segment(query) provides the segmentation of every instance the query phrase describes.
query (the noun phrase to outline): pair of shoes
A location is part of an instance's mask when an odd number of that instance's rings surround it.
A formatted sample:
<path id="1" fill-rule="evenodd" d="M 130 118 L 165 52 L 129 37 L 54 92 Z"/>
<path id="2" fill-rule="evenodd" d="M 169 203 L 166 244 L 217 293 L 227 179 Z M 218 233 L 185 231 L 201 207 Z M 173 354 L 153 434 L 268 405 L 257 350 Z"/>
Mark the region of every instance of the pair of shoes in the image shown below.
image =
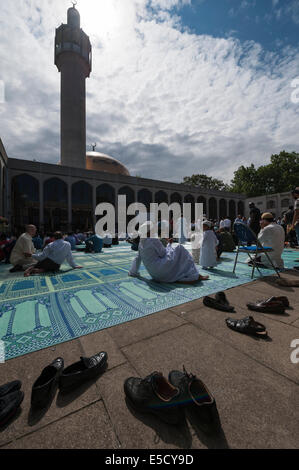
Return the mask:
<path id="1" fill-rule="evenodd" d="M 263 313 L 273 313 L 284 314 L 285 312 L 285 308 L 289 308 L 289 302 L 286 296 L 281 296 L 279 297 L 272 297 L 264 301 L 259 301 L 255 303 L 247 303 L 247 306 L 249 310 L 257 311 Z"/>
<path id="2" fill-rule="evenodd" d="M 23 270 L 22 266 L 18 265 L 16 265 L 8 271 L 11 273 L 18 272 L 20 271 L 24 271 Z"/>
<path id="3" fill-rule="evenodd" d="M 161 372 L 154 372 L 143 379 L 134 377 L 128 378 L 124 384 L 124 389 L 127 401 L 130 406 L 137 411 L 153 414 L 169 424 L 176 424 L 180 422 L 182 418 L 182 407 L 191 407 L 195 413 L 201 407 L 211 408 L 216 406 L 214 398 L 202 381 L 192 374 L 188 374 L 184 367 L 184 372 L 174 370 L 169 373 L 167 380 Z"/>
<path id="4" fill-rule="evenodd" d="M 24 393 L 20 390 L 22 383 L 17 380 L 5 384 L 0 387 L 0 428 L 5 424 L 15 415 L 19 408 L 24 398 Z"/>
<path id="5" fill-rule="evenodd" d="M 215 299 L 206 295 L 203 299 L 203 302 L 205 306 L 219 310 L 227 312 L 235 312 L 234 307 L 230 305 L 226 297 L 224 292 L 219 292 L 215 294 Z"/>
<path id="6" fill-rule="evenodd" d="M 51 364 L 44 368 L 41 374 L 33 384 L 31 398 L 31 404 L 32 408 L 44 408 L 49 404 L 58 385 L 61 392 L 71 391 L 84 382 L 94 378 L 102 372 L 103 372 L 107 364 L 107 359 L 108 357 L 106 352 L 101 352 L 89 358 L 81 357 L 79 361 L 64 369 L 64 360 L 60 357 L 54 360 Z"/>
<path id="7" fill-rule="evenodd" d="M 268 335 L 265 327 L 263 324 L 256 322 L 252 316 L 250 316 L 239 320 L 230 318 L 227 318 L 226 321 L 227 326 L 231 329 L 238 332 L 250 335 L 262 337 L 268 337 Z"/>

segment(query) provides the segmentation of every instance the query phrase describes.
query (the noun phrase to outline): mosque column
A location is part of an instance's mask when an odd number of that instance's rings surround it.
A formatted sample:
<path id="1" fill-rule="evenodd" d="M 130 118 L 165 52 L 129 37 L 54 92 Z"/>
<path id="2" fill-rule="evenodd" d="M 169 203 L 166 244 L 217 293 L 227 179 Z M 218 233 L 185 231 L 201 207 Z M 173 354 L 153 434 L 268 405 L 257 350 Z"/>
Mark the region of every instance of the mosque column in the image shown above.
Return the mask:
<path id="1" fill-rule="evenodd" d="M 96 192 L 97 184 L 94 182 L 92 189 L 92 205 L 93 207 L 92 211 L 93 229 L 95 232 L 96 219 L 95 210 L 97 205 L 96 196 Z"/>
<path id="2" fill-rule="evenodd" d="M 39 182 L 39 231 L 43 233 L 44 231 L 44 183 L 42 178 Z"/>
<path id="3" fill-rule="evenodd" d="M 72 231 L 72 196 L 71 192 L 72 186 L 71 181 L 68 181 L 68 230 L 69 232 Z"/>

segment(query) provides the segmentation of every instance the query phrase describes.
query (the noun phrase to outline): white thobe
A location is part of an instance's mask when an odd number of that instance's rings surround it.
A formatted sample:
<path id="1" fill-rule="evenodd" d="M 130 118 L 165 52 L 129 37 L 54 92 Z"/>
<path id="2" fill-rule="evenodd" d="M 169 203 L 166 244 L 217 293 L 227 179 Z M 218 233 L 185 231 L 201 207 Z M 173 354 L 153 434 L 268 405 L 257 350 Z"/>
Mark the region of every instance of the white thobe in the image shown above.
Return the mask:
<path id="1" fill-rule="evenodd" d="M 275 267 L 280 269 L 284 268 L 284 262 L 281 256 L 284 248 L 285 237 L 285 233 L 283 228 L 279 225 L 275 223 L 271 223 L 261 230 L 258 235 L 258 239 L 261 244 L 266 247 L 270 247 L 274 250 L 272 252 L 268 252 L 268 255 L 271 259 Z M 265 266 L 272 267 L 266 255 L 262 254 L 261 257 L 261 261 Z"/>
<path id="2" fill-rule="evenodd" d="M 31 257 L 26 258 L 24 253 L 28 253 L 32 254 L 36 252 L 32 241 L 32 237 L 25 231 L 18 239 L 11 253 L 10 258 L 10 263 L 15 266 L 20 264 L 23 268 L 27 268 L 37 262 Z"/>
<path id="3" fill-rule="evenodd" d="M 203 267 L 214 267 L 217 265 L 216 256 L 216 246 L 217 246 L 219 242 L 215 234 L 212 230 L 207 230 L 203 232 L 203 237 L 201 245 L 200 256 L 200 265 Z"/>
<path id="4" fill-rule="evenodd" d="M 174 248 L 169 243 L 165 248 L 159 239 L 155 238 L 140 239 L 137 257 L 133 261 L 129 275 L 137 276 L 142 261 L 147 270 L 154 280 L 165 282 L 188 281 L 194 281 L 199 278 L 199 274 L 191 255 L 182 245 L 179 245 Z"/>

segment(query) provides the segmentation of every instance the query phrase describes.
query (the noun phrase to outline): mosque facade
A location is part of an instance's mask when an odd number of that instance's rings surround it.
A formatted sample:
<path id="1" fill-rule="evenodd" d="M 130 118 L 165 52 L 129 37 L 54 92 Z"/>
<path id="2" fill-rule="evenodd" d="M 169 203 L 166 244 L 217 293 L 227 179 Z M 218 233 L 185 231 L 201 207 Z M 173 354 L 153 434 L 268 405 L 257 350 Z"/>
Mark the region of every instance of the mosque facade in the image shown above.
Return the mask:
<path id="1" fill-rule="evenodd" d="M 150 203 L 203 203 L 205 214 L 211 219 L 228 216 L 233 220 L 237 214 L 244 214 L 245 204 L 245 196 L 240 194 L 197 188 L 174 183 L 131 176 L 126 166 L 111 156 L 93 150 L 86 153 L 86 79 L 90 75 L 92 67 L 92 50 L 89 38 L 80 27 L 80 15 L 74 6 L 69 8 L 67 24 L 63 24 L 56 29 L 55 42 L 55 62 L 61 78 L 61 155 L 59 164 L 51 164 L 12 158 L 7 156 L 3 143 L 0 138 L 0 215 L 6 217 L 11 231 L 21 232 L 25 224 L 34 223 L 42 233 L 58 230 L 68 231 L 77 229 L 86 230 L 93 230 L 96 222 L 95 209 L 100 202 L 112 203 L 117 211 L 118 205 L 118 195 L 126 195 L 127 206 L 134 202 L 141 202 L 149 209 Z"/>

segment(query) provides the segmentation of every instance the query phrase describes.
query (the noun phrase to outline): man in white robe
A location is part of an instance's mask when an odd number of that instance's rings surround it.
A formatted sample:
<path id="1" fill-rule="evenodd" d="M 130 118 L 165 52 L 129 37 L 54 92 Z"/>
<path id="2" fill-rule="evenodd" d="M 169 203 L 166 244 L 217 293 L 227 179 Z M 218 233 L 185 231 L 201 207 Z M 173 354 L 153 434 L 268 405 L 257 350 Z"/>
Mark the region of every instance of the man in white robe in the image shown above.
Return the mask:
<path id="1" fill-rule="evenodd" d="M 33 225 L 26 225 L 26 232 L 21 235 L 18 239 L 11 253 L 10 258 L 10 263 L 14 266 L 10 270 L 10 272 L 15 272 L 24 270 L 33 265 L 36 264 L 37 261 L 32 258 L 32 254 L 34 254 L 36 250 L 35 249 L 32 240 L 36 233 L 36 227 Z"/>
<path id="2" fill-rule="evenodd" d="M 269 213 L 265 213 L 261 215 L 260 227 L 261 225 L 261 230 L 258 235 L 258 239 L 262 246 L 271 247 L 273 251 L 267 253 L 272 262 L 276 268 L 283 269 L 284 267 L 284 262 L 281 256 L 284 248 L 285 237 L 285 233 L 283 228 L 279 225 L 274 222 L 273 214 Z M 262 254 L 260 258 L 262 263 L 263 264 L 268 267 L 272 267 L 266 255 Z"/>
<path id="3" fill-rule="evenodd" d="M 209 268 L 215 267 L 217 265 L 216 254 L 216 247 L 219 243 L 219 242 L 215 234 L 211 229 L 213 224 L 209 221 L 205 220 L 203 223 L 203 238 L 201 243 L 200 254 L 200 264 L 204 269 Z"/>
<path id="4" fill-rule="evenodd" d="M 139 244 L 137 257 L 133 261 L 129 275 L 134 277 L 138 276 L 139 269 L 142 262 L 153 279 L 157 281 L 171 283 L 175 282 L 186 283 L 193 283 L 200 280 L 208 279 L 208 276 L 201 276 L 197 269 L 190 253 L 181 245 L 177 245 L 174 249 L 170 243 L 165 248 L 158 238 L 153 238 L 153 224 L 148 222 L 140 227 L 139 233 L 141 238 Z M 145 234 L 152 237 L 145 239 Z M 150 236 L 150 229 L 152 232 Z"/>

